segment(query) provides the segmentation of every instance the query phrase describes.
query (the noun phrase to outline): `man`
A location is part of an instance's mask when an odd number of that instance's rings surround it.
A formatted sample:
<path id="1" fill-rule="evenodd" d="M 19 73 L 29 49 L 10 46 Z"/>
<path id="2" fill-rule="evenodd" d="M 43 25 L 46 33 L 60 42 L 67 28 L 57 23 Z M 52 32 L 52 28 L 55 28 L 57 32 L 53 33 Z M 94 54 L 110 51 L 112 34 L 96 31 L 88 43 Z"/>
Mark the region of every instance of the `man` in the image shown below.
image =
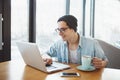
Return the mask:
<path id="1" fill-rule="evenodd" d="M 81 64 L 81 56 L 86 55 L 93 57 L 92 62 L 96 69 L 97 68 L 101 68 L 106 66 L 108 60 L 107 59 L 102 49 L 97 41 L 91 38 L 86 38 L 82 36 L 78 33 L 77 32 L 77 20 L 74 16 L 70 15 L 65 15 L 61 17 L 60 17 L 57 22 L 58 24 L 58 28 L 56 30 L 59 34 L 61 36 L 62 40 L 60 40 L 52 45 L 48 51 L 47 50 L 46 55 L 49 57 L 43 57 L 43 58 L 46 63 L 47 64 L 51 64 L 52 62 L 52 58 L 50 57 L 57 57 L 58 61 L 64 63 L 70 63 Z"/>

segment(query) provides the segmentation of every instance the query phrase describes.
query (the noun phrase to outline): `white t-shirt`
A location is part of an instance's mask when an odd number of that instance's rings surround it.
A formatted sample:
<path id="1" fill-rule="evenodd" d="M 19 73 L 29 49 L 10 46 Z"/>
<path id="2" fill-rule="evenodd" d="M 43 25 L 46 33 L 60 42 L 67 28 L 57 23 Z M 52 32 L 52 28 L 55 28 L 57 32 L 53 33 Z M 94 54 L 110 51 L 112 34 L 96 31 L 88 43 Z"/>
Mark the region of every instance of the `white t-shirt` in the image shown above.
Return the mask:
<path id="1" fill-rule="evenodd" d="M 77 59 L 77 50 L 70 50 L 70 62 L 73 63 L 77 63 L 78 62 Z"/>

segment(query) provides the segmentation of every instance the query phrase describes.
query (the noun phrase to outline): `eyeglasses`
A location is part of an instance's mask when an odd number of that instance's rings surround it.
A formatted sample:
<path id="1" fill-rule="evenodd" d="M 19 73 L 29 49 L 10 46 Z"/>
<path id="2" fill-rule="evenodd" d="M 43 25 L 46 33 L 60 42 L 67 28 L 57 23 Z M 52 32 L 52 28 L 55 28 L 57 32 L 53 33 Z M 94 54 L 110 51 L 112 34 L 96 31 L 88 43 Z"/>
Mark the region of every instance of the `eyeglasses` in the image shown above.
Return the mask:
<path id="1" fill-rule="evenodd" d="M 58 28 L 54 30 L 59 33 L 60 32 L 64 33 L 68 28 Z"/>

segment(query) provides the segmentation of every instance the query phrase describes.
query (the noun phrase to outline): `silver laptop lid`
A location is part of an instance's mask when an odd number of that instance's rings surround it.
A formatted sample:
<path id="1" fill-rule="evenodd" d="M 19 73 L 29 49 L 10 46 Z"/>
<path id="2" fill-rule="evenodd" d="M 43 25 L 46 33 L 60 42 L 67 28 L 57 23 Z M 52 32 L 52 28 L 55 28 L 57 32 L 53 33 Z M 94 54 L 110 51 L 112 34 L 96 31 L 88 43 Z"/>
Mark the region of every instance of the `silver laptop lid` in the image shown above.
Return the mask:
<path id="1" fill-rule="evenodd" d="M 46 72 L 47 72 L 44 62 L 40 54 L 39 48 L 38 47 L 35 43 L 21 42 L 17 42 L 18 48 L 19 49 L 24 61 L 26 64 L 38 69 L 43 71 Z"/>

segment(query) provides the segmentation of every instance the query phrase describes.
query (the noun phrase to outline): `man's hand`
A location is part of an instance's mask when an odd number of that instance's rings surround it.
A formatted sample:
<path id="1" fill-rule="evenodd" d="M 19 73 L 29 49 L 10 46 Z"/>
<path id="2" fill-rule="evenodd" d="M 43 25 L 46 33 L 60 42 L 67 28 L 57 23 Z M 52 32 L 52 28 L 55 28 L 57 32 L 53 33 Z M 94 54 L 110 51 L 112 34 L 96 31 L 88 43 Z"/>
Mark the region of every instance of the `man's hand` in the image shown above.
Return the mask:
<path id="1" fill-rule="evenodd" d="M 92 62 L 96 69 L 97 67 L 97 69 L 105 67 L 107 63 L 107 61 L 103 61 L 102 59 L 95 57 L 94 57 L 92 61 Z"/>
<path id="2" fill-rule="evenodd" d="M 52 59 L 49 55 L 45 54 L 42 54 L 42 59 L 43 57 L 44 63 L 47 65 L 45 66 L 50 65 L 52 64 Z"/>
<path id="3" fill-rule="evenodd" d="M 52 63 L 52 58 L 43 58 L 45 64 L 47 65 L 51 65 Z"/>

